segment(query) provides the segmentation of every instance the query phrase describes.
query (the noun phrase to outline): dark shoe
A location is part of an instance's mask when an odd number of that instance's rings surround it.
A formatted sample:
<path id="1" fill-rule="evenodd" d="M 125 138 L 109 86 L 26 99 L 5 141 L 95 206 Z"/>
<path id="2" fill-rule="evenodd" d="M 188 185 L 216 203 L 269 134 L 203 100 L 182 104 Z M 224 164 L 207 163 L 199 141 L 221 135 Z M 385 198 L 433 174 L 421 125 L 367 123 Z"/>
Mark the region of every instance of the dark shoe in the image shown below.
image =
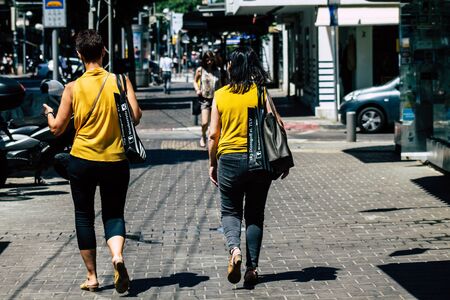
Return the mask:
<path id="1" fill-rule="evenodd" d="M 123 261 L 119 261 L 114 263 L 114 284 L 115 288 L 118 293 L 125 293 L 129 288 L 130 281 L 129 278 L 126 267 L 125 266 Z"/>
<path id="2" fill-rule="evenodd" d="M 247 286 L 255 286 L 258 282 L 258 274 L 255 268 L 247 268 L 247 269 L 244 275 L 244 285 Z"/>
<path id="3" fill-rule="evenodd" d="M 229 260 L 228 267 L 228 274 L 227 278 L 230 283 L 235 284 L 239 282 L 241 278 L 241 271 L 240 269 L 242 261 L 242 256 L 240 250 L 241 249 L 235 248 L 232 252 L 232 253 Z"/>
<path id="4" fill-rule="evenodd" d="M 85 281 L 85 282 L 80 285 L 80 289 L 83 290 L 87 290 L 91 292 L 95 292 L 99 288 L 99 284 L 98 282 L 95 284 L 88 284 L 88 280 Z"/>

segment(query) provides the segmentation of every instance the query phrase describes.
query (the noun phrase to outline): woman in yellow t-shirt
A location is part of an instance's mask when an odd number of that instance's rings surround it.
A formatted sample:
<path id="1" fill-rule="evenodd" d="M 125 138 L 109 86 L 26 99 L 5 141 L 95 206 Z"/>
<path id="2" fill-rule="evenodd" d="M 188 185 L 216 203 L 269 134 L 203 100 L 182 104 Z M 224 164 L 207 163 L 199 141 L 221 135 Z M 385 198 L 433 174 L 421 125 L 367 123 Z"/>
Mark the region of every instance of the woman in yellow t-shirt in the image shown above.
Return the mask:
<path id="1" fill-rule="evenodd" d="M 247 152 L 248 118 L 248 107 L 257 107 L 258 99 L 258 89 L 263 89 L 268 81 L 268 75 L 263 69 L 255 52 L 250 48 L 239 48 L 231 53 L 228 68 L 231 83 L 215 92 L 212 108 L 209 138 L 209 155 L 210 165 L 209 173 L 211 181 L 219 187 L 221 202 L 221 219 L 230 255 L 228 266 L 228 280 L 232 283 L 238 283 L 241 277 L 240 267 L 242 260 L 240 245 L 241 226 L 243 215 L 246 223 L 246 271 L 244 277 L 244 285 L 255 285 L 258 281 L 257 269 L 263 233 L 264 214 L 265 204 L 272 179 L 270 174 L 265 171 L 249 171 Z M 288 174 L 287 170 L 281 177 L 285 178 Z M 245 206 L 243 210 L 244 200 L 245 195 Z M 266 108 L 271 111 L 270 106 Z"/>
<path id="2" fill-rule="evenodd" d="M 87 280 L 80 285 L 80 289 L 93 291 L 97 290 L 99 285 L 97 277 L 96 260 L 96 240 L 94 228 L 95 219 L 94 204 L 96 185 L 100 186 L 103 221 L 106 241 L 111 253 L 114 270 L 114 284 L 117 292 L 123 293 L 129 289 L 129 277 L 124 264 L 123 253 L 125 238 L 125 232 L 124 209 L 130 174 L 130 168 L 124 152 L 118 120 L 118 116 L 115 100 L 119 92 L 115 75 L 108 72 L 102 68 L 102 60 L 105 53 L 105 48 L 101 37 L 95 30 L 84 30 L 77 35 L 76 42 L 76 49 L 85 66 L 86 72 L 77 80 L 68 84 L 63 93 L 60 106 L 56 116 L 50 107 L 44 104 L 44 110 L 51 131 L 56 135 L 63 133 L 73 112 L 76 133 L 71 152 L 68 171 L 75 210 L 75 221 L 78 245 L 81 255 L 87 269 Z M 137 102 L 131 83 L 126 79 L 127 90 L 134 123 L 138 124 L 142 114 Z"/>

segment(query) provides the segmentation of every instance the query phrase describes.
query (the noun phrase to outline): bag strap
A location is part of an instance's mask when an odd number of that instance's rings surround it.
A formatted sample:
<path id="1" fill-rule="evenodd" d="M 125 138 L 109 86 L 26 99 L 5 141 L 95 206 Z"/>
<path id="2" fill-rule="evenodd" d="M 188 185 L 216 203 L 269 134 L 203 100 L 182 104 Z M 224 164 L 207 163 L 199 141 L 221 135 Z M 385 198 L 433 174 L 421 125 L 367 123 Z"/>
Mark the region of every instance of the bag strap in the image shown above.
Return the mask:
<path id="1" fill-rule="evenodd" d="M 93 111 L 97 103 L 105 85 L 110 73 L 108 72 L 107 76 L 106 76 L 98 93 L 96 98 L 93 103 L 89 112 L 86 118 L 82 124 L 79 128 L 78 130 L 82 128 L 85 125 L 92 114 Z"/>
<path id="2" fill-rule="evenodd" d="M 126 76 L 123 74 L 118 75 L 116 74 L 117 83 L 118 87 L 120 93 L 124 92 L 126 97 L 127 94 L 127 89 Z M 133 110 L 130 104 L 129 103 L 127 98 L 125 98 L 125 100 L 129 108 L 132 118 L 133 118 L 134 114 Z M 133 123 L 134 125 L 134 121 L 133 119 Z"/>
<path id="3" fill-rule="evenodd" d="M 274 116 L 279 125 L 283 127 L 284 129 L 284 125 L 282 121 L 279 117 L 279 115 L 273 102 L 273 100 L 271 96 L 269 94 L 266 88 L 264 88 L 264 89 L 266 96 L 266 104 L 268 103 L 272 112 L 272 113 Z"/>
<path id="4" fill-rule="evenodd" d="M 265 112 L 266 110 L 264 104 L 263 96 L 264 90 L 263 88 L 259 88 L 259 86 L 257 90 L 258 96 L 258 109 L 259 109 L 263 108 L 264 110 Z"/>

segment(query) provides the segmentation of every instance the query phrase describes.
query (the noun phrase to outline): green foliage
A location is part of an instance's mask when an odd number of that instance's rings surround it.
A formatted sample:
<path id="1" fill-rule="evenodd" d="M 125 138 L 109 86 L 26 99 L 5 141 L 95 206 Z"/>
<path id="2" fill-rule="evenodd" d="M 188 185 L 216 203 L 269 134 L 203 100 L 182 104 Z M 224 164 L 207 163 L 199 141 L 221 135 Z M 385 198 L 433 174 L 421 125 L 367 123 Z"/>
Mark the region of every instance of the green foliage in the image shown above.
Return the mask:
<path id="1" fill-rule="evenodd" d="M 168 8 L 172 11 L 179 13 L 184 13 L 191 12 L 196 9 L 197 5 L 200 5 L 202 1 L 200 0 L 163 0 L 159 1 L 157 0 L 156 3 L 156 9 L 158 13 L 162 12 L 164 8 Z"/>

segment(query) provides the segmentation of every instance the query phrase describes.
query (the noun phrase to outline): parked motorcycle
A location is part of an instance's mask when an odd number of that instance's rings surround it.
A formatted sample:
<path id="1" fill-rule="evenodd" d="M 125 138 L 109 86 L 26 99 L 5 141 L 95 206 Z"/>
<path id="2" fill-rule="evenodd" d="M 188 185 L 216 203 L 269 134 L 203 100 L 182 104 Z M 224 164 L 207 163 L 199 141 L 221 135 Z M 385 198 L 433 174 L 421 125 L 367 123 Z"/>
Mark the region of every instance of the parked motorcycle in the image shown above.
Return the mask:
<path id="1" fill-rule="evenodd" d="M 43 170 L 53 166 L 55 156 L 59 153 L 63 153 L 68 150 L 73 140 L 74 131 L 73 126 L 73 122 L 69 123 L 68 128 L 62 136 L 56 137 L 51 133 L 44 116 L 25 120 L 18 121 L 14 120 L 7 122 L 0 118 L 0 130 L 5 133 L 0 135 L 0 187 L 3 186 L 8 176 L 23 171 L 33 171 L 35 175 L 35 183 L 40 184 L 44 183 L 41 176 Z M 41 85 L 41 91 L 48 96 L 46 102 L 55 109 L 59 106 L 60 98 L 64 87 L 58 82 L 50 80 L 46 80 Z"/>

